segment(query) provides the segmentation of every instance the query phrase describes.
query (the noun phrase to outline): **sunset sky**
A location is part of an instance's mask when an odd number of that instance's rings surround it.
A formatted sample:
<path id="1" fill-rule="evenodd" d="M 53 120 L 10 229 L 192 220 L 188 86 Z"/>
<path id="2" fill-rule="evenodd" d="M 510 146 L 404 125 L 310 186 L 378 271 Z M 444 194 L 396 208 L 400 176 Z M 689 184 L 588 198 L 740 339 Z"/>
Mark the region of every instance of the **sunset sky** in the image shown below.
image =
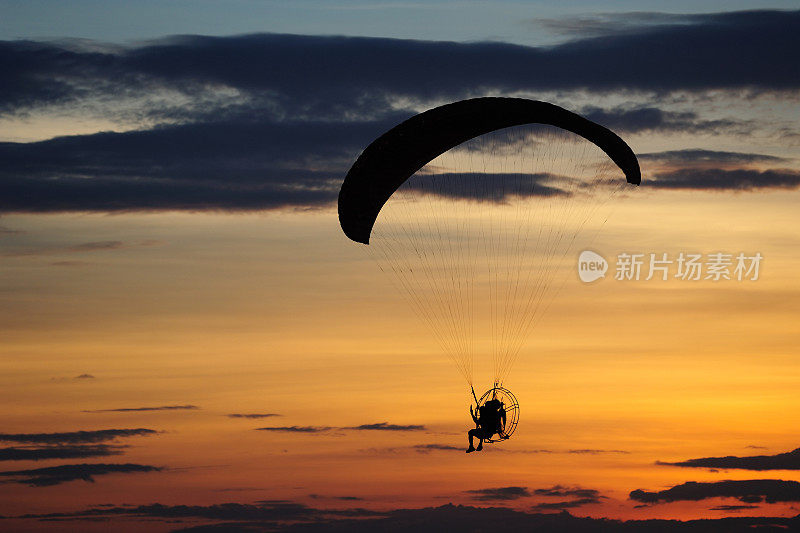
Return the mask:
<path id="1" fill-rule="evenodd" d="M 589 531 L 574 516 L 632 521 L 740 518 L 727 527 L 761 524 L 798 527 L 800 504 L 800 233 L 800 14 L 796 2 L 710 1 L 642 2 L 302 1 L 0 1 L 0 531 L 267 531 L 316 525 L 315 531 L 452 530 L 457 523 L 497 530 L 526 530 L 547 522 L 554 531 Z M 505 382 L 521 404 L 520 425 L 511 440 L 465 455 L 470 388 L 368 248 L 347 239 L 338 224 L 336 199 L 343 177 L 369 142 L 403 120 L 438 105 L 479 96 L 512 96 L 556 103 L 616 131 L 640 158 L 642 186 L 623 189 L 576 240 L 555 278 L 561 289 L 526 340 Z M 667 280 L 616 280 L 615 269 L 619 254 L 719 254 L 762 255 L 758 280 Z M 593 249 L 611 264 L 605 279 L 583 284 L 577 274 L 577 253 Z M 488 355 L 476 352 L 476 392 L 491 386 Z M 437 215 L 447 221 L 459 214 L 443 200 Z M 465 159 L 455 154 L 444 170 L 464 171 Z"/>

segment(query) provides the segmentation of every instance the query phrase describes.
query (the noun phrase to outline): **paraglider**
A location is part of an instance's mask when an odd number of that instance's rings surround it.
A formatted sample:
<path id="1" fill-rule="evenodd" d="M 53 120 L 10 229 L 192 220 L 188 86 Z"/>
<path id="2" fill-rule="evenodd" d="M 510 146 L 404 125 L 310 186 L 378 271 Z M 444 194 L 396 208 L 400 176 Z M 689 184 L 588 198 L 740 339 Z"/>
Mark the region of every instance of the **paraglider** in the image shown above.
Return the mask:
<path id="1" fill-rule="evenodd" d="M 358 157 L 344 179 L 338 198 L 339 223 L 349 239 L 369 246 L 382 269 L 389 272 L 469 384 L 476 404 L 470 411 L 477 428 L 469 432 L 470 449 L 480 450 L 483 443 L 509 439 L 519 422 L 519 402 L 502 384 L 526 337 L 559 288 L 554 281 L 562 260 L 600 206 L 626 184 L 640 185 L 640 167 L 632 149 L 611 130 L 553 104 L 518 98 L 486 98 L 471 99 L 444 105 L 413 116 L 377 138 Z M 479 400 L 473 391 L 474 356 L 488 351 L 494 364 L 492 386 Z M 472 447 L 473 436 L 479 438 L 478 449 Z"/>
<path id="2" fill-rule="evenodd" d="M 492 442 L 492 438 L 496 433 L 500 439 L 507 439 L 511 436 L 506 432 L 507 418 L 507 412 L 504 403 L 499 400 L 495 397 L 493 397 L 482 405 L 480 405 L 475 411 L 470 404 L 470 415 L 476 425 L 476 428 L 468 432 L 469 442 L 469 446 L 465 453 L 482 450 L 484 441 Z M 473 437 L 478 437 L 479 443 L 477 448 L 473 447 Z"/>

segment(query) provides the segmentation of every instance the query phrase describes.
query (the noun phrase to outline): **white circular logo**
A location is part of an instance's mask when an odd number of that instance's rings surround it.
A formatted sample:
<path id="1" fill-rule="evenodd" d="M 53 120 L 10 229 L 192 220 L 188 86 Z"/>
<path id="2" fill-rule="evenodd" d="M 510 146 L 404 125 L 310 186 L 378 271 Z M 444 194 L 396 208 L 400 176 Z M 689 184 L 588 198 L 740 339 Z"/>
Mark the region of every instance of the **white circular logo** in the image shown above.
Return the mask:
<path id="1" fill-rule="evenodd" d="M 587 250 L 580 253 L 578 260 L 578 273 L 581 280 L 586 283 L 592 282 L 604 277 L 608 269 L 608 262 L 600 255 L 592 251 Z"/>

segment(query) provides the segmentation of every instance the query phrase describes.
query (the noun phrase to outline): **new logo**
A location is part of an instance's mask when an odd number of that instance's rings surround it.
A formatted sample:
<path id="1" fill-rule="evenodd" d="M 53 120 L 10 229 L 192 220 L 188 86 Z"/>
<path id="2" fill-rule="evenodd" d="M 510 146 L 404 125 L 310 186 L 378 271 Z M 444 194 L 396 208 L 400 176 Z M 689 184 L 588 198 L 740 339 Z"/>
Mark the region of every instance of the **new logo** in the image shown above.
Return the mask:
<path id="1" fill-rule="evenodd" d="M 593 282 L 604 277 L 608 269 L 608 262 L 602 256 L 592 251 L 586 250 L 580 253 L 578 260 L 578 273 L 581 280 L 586 283 Z"/>

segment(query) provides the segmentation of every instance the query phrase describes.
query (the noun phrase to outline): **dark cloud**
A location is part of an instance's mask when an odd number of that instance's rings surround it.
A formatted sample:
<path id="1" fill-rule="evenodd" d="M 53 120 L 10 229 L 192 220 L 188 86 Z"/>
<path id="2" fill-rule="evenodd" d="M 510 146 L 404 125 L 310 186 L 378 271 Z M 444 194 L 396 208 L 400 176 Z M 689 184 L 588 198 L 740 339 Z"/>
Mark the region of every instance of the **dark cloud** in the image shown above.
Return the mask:
<path id="1" fill-rule="evenodd" d="M 354 496 L 327 496 L 316 494 L 309 494 L 309 497 L 313 499 L 331 499 L 343 501 L 362 501 L 365 499 L 360 497 Z"/>
<path id="2" fill-rule="evenodd" d="M 343 175 L 358 153 L 373 138 L 409 115 L 405 114 L 387 122 L 280 122 L 271 121 L 192 124 L 125 133 L 104 133 L 67 137 L 33 143 L 0 143 L 0 196 L 5 199 L 0 210 L 11 212 L 171 210 L 249 210 L 328 205 L 334 201 Z"/>
<path id="3" fill-rule="evenodd" d="M 40 447 L 18 447 L 0 448 L 0 461 L 10 461 L 29 460 L 34 461 L 52 459 L 70 459 L 118 455 L 122 454 L 123 446 L 113 446 L 101 444 L 95 445 L 67 445 Z"/>
<path id="4" fill-rule="evenodd" d="M 678 165 L 704 163 L 725 164 L 737 164 L 741 165 L 755 163 L 784 163 L 789 161 L 785 158 L 764 154 L 708 150 L 702 149 L 684 149 L 640 154 L 636 156 L 641 160 Z"/>
<path id="5" fill-rule="evenodd" d="M 74 377 L 73 379 L 79 380 L 90 379 L 95 379 L 95 376 L 87 373 L 85 373 Z"/>
<path id="6" fill-rule="evenodd" d="M 757 494 L 747 494 L 749 495 L 745 495 L 738 498 L 739 500 L 745 503 L 758 503 L 763 501 L 763 497 Z"/>
<path id="7" fill-rule="evenodd" d="M 419 431 L 427 429 L 422 425 L 402 425 L 390 424 L 387 422 L 378 422 L 380 423 L 365 424 L 358 426 L 348 427 L 344 427 L 340 429 L 355 430 L 369 430 L 392 431 Z"/>
<path id="8" fill-rule="evenodd" d="M 167 405 L 163 406 L 145 407 L 125 408 L 105 409 L 99 410 L 83 411 L 86 412 L 96 413 L 107 412 L 136 412 L 159 411 L 189 410 L 196 410 L 201 409 L 197 406 L 193 405 Z"/>
<path id="9" fill-rule="evenodd" d="M 554 510 L 562 510 L 579 507 L 591 504 L 601 503 L 601 500 L 594 498 L 579 498 L 577 499 L 553 502 L 542 502 L 534 505 L 530 508 L 535 511 Z"/>
<path id="10" fill-rule="evenodd" d="M 90 443 L 98 443 L 110 441 L 120 438 L 136 436 L 145 436 L 157 434 L 156 430 L 141 428 L 135 429 L 109 429 L 89 431 L 83 431 L 52 433 L 12 434 L 0 434 L 0 441 L 21 443 L 26 444 L 55 444 L 60 445 L 67 444 Z"/>
<path id="11" fill-rule="evenodd" d="M 282 415 L 275 413 L 249 413 L 245 414 L 236 413 L 226 415 L 230 418 L 258 419 L 282 416 Z"/>
<path id="12" fill-rule="evenodd" d="M 577 487 L 567 487 L 559 485 L 548 488 L 535 489 L 534 494 L 538 496 L 561 497 L 595 498 L 596 499 L 601 497 L 599 491 L 593 489 L 589 489 Z"/>
<path id="13" fill-rule="evenodd" d="M 259 431 L 281 432 L 298 433 L 319 433 L 329 431 L 335 428 L 329 427 L 305 426 L 283 426 L 281 427 L 269 427 L 255 428 Z"/>
<path id="14" fill-rule="evenodd" d="M 342 178 L 357 155 L 372 139 L 407 117 L 410 113 L 396 113 L 387 119 L 358 121 L 284 121 L 243 119 L 239 121 L 186 124 L 122 133 L 107 132 L 58 138 L 34 143 L 0 143 L 0 197 L 4 198 L 0 211 L 15 212 L 193 210 L 260 210 L 290 208 L 312 208 L 332 205 L 336 198 Z M 613 110 L 601 112 L 595 109 L 589 117 L 632 130 L 673 128 L 663 120 L 666 112 Z M 474 176 L 459 174 L 456 181 L 447 173 L 436 175 L 437 188 L 427 189 L 446 197 L 503 200 L 488 193 L 493 189 L 476 186 Z M 158 244 L 153 241 L 125 242 L 107 241 L 40 250 L 10 250 L 4 255 L 32 255 L 85 252 Z M 499 175 L 495 178 L 512 179 L 527 186 L 518 194 L 546 196 L 565 194 L 559 184 L 563 177 L 540 174 L 526 175 L 523 181 L 516 175 Z M 431 181 L 420 178 L 407 185 L 418 189 Z M 675 128 L 687 129 L 694 118 L 686 117 Z"/>
<path id="15" fill-rule="evenodd" d="M 3 176 L 23 175 L 30 178 L 86 178 L 175 180 L 198 182 L 223 179 L 230 188 L 266 184 L 278 174 L 301 170 L 310 170 L 323 161 L 328 168 L 343 170 L 369 141 L 412 114 L 406 112 L 392 114 L 388 119 L 323 121 L 290 119 L 279 121 L 268 118 L 245 117 L 237 120 L 182 124 L 121 133 L 109 132 L 70 136 L 29 143 L 0 142 L 0 159 L 3 163 Z"/>
<path id="16" fill-rule="evenodd" d="M 572 89 L 665 91 L 746 88 L 764 91 L 800 88 L 800 55 L 795 38 L 800 28 L 800 11 L 753 11 L 704 15 L 647 15 L 658 24 L 631 24 L 639 15 L 617 15 L 622 24 L 636 29 L 540 48 L 498 43 L 460 43 L 371 38 L 261 34 L 229 37 L 183 36 L 129 47 L 13 41 L 0 43 L 0 64 L 5 78 L 0 94 L 0 112 L 15 113 L 41 105 L 91 103 L 119 111 L 121 96 L 139 101 L 137 113 L 160 125 L 148 130 L 63 137 L 32 143 L 0 143 L 0 211 L 13 212 L 242 209 L 246 210 L 328 206 L 334 201 L 341 177 L 357 154 L 370 140 L 413 113 L 396 107 L 399 98 L 421 108 L 436 102 L 480 95 Z M 622 132 L 668 131 L 681 132 L 747 131 L 753 126 L 739 117 L 707 119 L 690 110 L 680 112 L 646 106 L 605 109 L 590 107 L 581 110 L 591 118 Z M 159 93 L 183 93 L 192 104 L 163 105 Z"/>
<path id="17" fill-rule="evenodd" d="M 721 511 L 730 512 L 736 512 L 747 509 L 756 509 L 760 506 L 750 505 L 720 505 L 713 507 L 709 508 L 709 510 Z"/>
<path id="18" fill-rule="evenodd" d="M 745 133 L 751 130 L 752 126 L 745 121 L 733 119 L 723 119 L 709 120 L 701 119 L 696 112 L 680 112 L 664 110 L 656 107 L 637 107 L 633 108 L 619 107 L 611 109 L 603 109 L 595 107 L 588 107 L 581 110 L 582 115 L 615 131 L 632 133 L 649 132 L 713 133 L 734 132 Z"/>
<path id="19" fill-rule="evenodd" d="M 357 155 L 373 138 L 405 118 L 405 114 L 390 121 L 320 123 L 194 124 L 125 133 L 106 133 L 68 137 L 34 143 L 0 143 L 0 196 L 6 199 L 0 209 L 9 212 L 178 210 L 250 210 L 329 206 L 335 201 L 342 178 Z M 478 187 L 474 176 L 439 174 L 433 191 L 440 195 L 459 198 L 486 199 L 490 190 L 484 185 Z M 540 174 L 526 176 L 524 181 L 513 175 L 496 175 L 495 179 L 516 178 L 516 182 L 529 184 L 521 194 L 547 196 L 562 194 L 555 177 Z M 46 250 L 12 250 L 5 254 L 24 255 L 86 251 L 144 244 L 113 241 Z M 421 178 L 407 184 L 411 188 L 423 186 L 431 181 Z"/>
<path id="20" fill-rule="evenodd" d="M 81 480 L 94 483 L 94 477 L 116 473 L 132 473 L 161 471 L 160 467 L 127 463 L 129 464 L 81 464 L 63 465 L 34 469 L 10 471 L 0 471 L 0 476 L 11 478 L 11 482 L 37 487 L 50 486 L 76 480 Z"/>
<path id="21" fill-rule="evenodd" d="M 657 464 L 662 465 L 699 468 L 740 469 L 760 471 L 771 470 L 800 470 L 800 448 L 789 452 L 772 455 L 747 456 L 741 457 L 733 456 L 700 458 L 677 462 L 666 462 L 658 461 Z"/>
<path id="22" fill-rule="evenodd" d="M 544 173 L 529 174 L 521 173 L 463 173 L 438 173 L 427 175 L 417 175 L 403 185 L 403 190 L 412 190 L 419 193 L 454 199 L 462 199 L 501 203 L 516 197 L 538 197 L 567 196 L 571 193 L 559 187 L 561 185 L 568 189 L 568 178 Z"/>
<path id="23" fill-rule="evenodd" d="M 507 486 L 509 487 L 489 488 L 464 491 L 467 493 L 473 495 L 472 498 L 479 501 L 504 501 L 513 500 L 530 497 L 531 495 L 530 491 L 525 487 L 513 486 Z"/>
<path id="24" fill-rule="evenodd" d="M 640 489 L 632 491 L 629 496 L 632 500 L 650 504 L 674 502 L 679 501 L 697 501 L 710 498 L 723 497 L 735 498 L 745 503 L 757 503 L 763 501 L 768 503 L 785 502 L 800 502 L 800 483 L 793 481 L 770 479 L 762 480 L 731 480 L 712 482 L 688 482 L 663 490 L 655 492 L 648 492 Z"/>
<path id="25" fill-rule="evenodd" d="M 239 492 L 260 491 L 268 490 L 262 487 L 229 487 L 227 488 L 223 488 L 213 489 L 217 492 Z"/>
<path id="26" fill-rule="evenodd" d="M 126 516 L 151 517 L 168 519 L 185 518 L 198 518 L 212 520 L 271 521 L 273 526 L 278 522 L 291 521 L 313 521 L 334 516 L 370 517 L 382 514 L 363 509 L 323 510 L 312 508 L 300 503 L 282 500 L 272 500 L 253 503 L 225 503 L 205 506 L 197 505 L 166 505 L 158 503 L 138 506 L 98 507 L 74 513 L 52 513 L 44 515 L 27 515 L 26 518 L 64 518 L 110 516 Z"/>
<path id="27" fill-rule="evenodd" d="M 357 426 L 343 427 L 313 426 L 281 426 L 256 428 L 256 430 L 263 431 L 299 433 L 318 433 L 327 432 L 333 430 L 362 430 L 391 431 L 395 432 L 406 431 L 418 431 L 425 430 L 425 426 L 419 425 L 402 425 L 390 424 L 387 422 L 378 422 L 380 423 L 365 424 Z"/>
<path id="28" fill-rule="evenodd" d="M 443 531 L 505 531 L 509 532 L 552 531 L 567 533 L 648 533 L 654 531 L 665 532 L 716 533 L 720 531 L 744 533 L 755 530 L 780 531 L 796 528 L 800 523 L 799 518 L 771 517 L 731 517 L 688 521 L 666 520 L 638 520 L 624 521 L 573 516 L 567 513 L 534 514 L 501 507 L 480 508 L 450 504 L 435 508 L 399 509 L 377 512 L 361 509 L 317 509 L 298 503 L 285 501 L 253 503 L 228 503 L 203 506 L 154 504 L 137 506 L 95 507 L 73 513 L 56 513 L 18 517 L 34 520 L 89 519 L 117 517 L 146 520 L 149 525 L 153 519 L 171 523 L 176 520 L 204 520 L 208 523 L 187 525 L 178 531 L 239 533 L 278 530 L 293 533 L 363 533 L 377 531 L 398 532 L 439 533 Z"/>
<path id="29" fill-rule="evenodd" d="M 183 36 L 126 48 L 91 49 L 40 42 L 18 41 L 0 43 L 0 62 L 6 82 L 0 92 L 0 111 L 10 112 L 39 105 L 65 103 L 88 97 L 107 97 L 120 94 L 151 94 L 164 89 L 176 90 L 196 100 L 217 88 L 236 89 L 239 100 L 262 99 L 280 109 L 330 114 L 386 105 L 387 98 L 452 99 L 478 93 L 578 89 L 604 90 L 627 89 L 654 91 L 730 88 L 793 89 L 800 87 L 800 74 L 794 66 L 800 62 L 796 36 L 800 28 L 800 12 L 772 10 L 678 16 L 660 15 L 659 24 L 630 25 L 630 15 L 617 15 L 622 24 L 637 29 L 583 38 L 552 47 L 530 47 L 496 42 L 458 43 L 358 37 L 259 34 L 230 37 Z M 165 108 L 162 114 L 181 117 L 174 108 Z"/>
<path id="30" fill-rule="evenodd" d="M 605 497 L 600 495 L 599 490 L 576 487 L 568 487 L 560 485 L 556 485 L 552 487 L 536 489 L 532 492 L 536 496 L 568 498 L 571 499 L 552 502 L 540 502 L 533 506 L 532 510 L 539 511 L 562 510 L 579 507 L 586 505 L 600 503 Z"/>
<path id="31" fill-rule="evenodd" d="M 761 171 L 746 169 L 727 170 L 723 169 L 681 169 L 672 171 L 655 173 L 647 178 L 647 187 L 680 190 L 733 191 L 743 192 L 761 190 L 789 190 L 798 188 L 800 184 L 800 172 L 789 170 L 765 170 Z"/>

